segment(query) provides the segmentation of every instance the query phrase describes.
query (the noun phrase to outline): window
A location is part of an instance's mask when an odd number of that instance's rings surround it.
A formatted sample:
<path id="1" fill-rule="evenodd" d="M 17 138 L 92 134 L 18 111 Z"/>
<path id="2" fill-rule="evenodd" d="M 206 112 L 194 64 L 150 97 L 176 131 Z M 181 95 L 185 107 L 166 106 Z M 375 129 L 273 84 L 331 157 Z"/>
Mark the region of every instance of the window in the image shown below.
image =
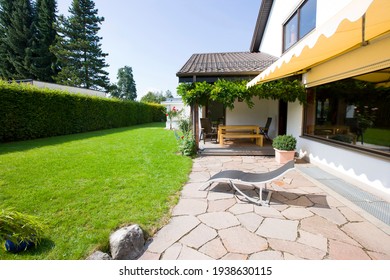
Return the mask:
<path id="1" fill-rule="evenodd" d="M 315 28 L 316 24 L 316 14 L 317 0 L 306 0 L 298 9 L 286 23 L 283 28 L 283 33 L 284 38 L 283 51 L 287 50 L 311 31 Z"/>
<path id="2" fill-rule="evenodd" d="M 320 86 L 308 90 L 307 101 L 305 108 L 305 112 L 304 135 L 311 136 L 332 143 L 336 143 L 381 155 L 390 156 L 390 112 L 388 109 L 390 106 L 390 87 L 381 87 L 371 83 L 352 79 L 346 80 Z"/>

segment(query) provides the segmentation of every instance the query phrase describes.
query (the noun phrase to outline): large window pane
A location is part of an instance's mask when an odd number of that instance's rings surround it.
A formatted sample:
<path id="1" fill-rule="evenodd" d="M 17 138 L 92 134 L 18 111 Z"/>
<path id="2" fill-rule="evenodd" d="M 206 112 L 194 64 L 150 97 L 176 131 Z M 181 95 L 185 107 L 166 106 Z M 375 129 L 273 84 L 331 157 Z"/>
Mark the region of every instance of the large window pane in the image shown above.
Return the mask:
<path id="1" fill-rule="evenodd" d="M 307 34 L 316 27 L 316 18 L 317 0 L 308 0 L 301 5 L 290 19 L 286 23 L 283 27 L 283 35 L 284 37 L 283 51 L 286 51 Z"/>
<path id="2" fill-rule="evenodd" d="M 292 45 L 296 43 L 298 39 L 298 14 L 296 13 L 288 22 L 284 27 L 284 50 L 285 50 L 289 49 Z"/>
<path id="3" fill-rule="evenodd" d="M 309 0 L 301 7 L 300 12 L 300 14 L 299 23 L 300 21 L 299 39 L 303 38 L 303 37 L 316 27 L 316 7 L 317 1 L 315 0 Z"/>
<path id="4" fill-rule="evenodd" d="M 374 84 L 362 81 L 351 79 L 341 81 L 317 87 L 308 91 L 307 104 L 305 108 L 305 118 L 304 131 L 306 135 L 311 135 L 321 139 L 325 139 L 331 143 L 342 143 L 346 145 L 368 151 L 379 152 L 382 154 L 390 156 L 390 109 L 390 88 L 386 87 L 378 87 Z"/>

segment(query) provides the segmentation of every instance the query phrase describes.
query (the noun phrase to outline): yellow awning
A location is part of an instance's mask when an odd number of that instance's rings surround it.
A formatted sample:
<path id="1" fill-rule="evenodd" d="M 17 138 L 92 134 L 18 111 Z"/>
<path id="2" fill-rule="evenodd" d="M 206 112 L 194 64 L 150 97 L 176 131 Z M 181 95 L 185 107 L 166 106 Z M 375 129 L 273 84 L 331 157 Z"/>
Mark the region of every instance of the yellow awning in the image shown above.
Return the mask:
<path id="1" fill-rule="evenodd" d="M 252 86 L 256 84 L 278 79 L 297 74 L 304 73 L 317 65 L 357 48 L 363 45 L 363 16 L 365 13 L 364 36 L 364 41 L 369 41 L 390 31 L 390 0 L 354 0 L 336 15 L 320 27 L 316 29 L 291 49 L 282 55 L 282 57 L 270 66 L 247 85 Z"/>

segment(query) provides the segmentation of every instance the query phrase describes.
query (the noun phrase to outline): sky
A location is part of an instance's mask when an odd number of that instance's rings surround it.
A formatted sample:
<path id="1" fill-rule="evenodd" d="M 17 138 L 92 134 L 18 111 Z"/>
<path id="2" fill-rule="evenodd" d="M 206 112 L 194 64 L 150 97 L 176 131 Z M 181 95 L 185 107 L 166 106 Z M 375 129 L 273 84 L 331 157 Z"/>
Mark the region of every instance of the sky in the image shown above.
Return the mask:
<path id="1" fill-rule="evenodd" d="M 138 100 L 149 91 L 157 92 L 170 90 L 174 96 L 177 96 L 176 91 L 178 84 L 178 78 L 176 74 L 193 53 L 203 53 L 249 51 L 252 38 L 260 6 L 262 0 L 121 0 L 95 0 L 95 7 L 98 11 L 98 15 L 104 17 L 99 36 L 103 38 L 101 42 L 103 52 L 107 53 L 106 62 L 110 65 L 107 69 L 111 83 L 116 83 L 118 69 L 125 66 L 132 66 L 134 79 L 136 84 Z M 73 0 L 57 0 L 59 14 L 69 15 L 68 10 Z"/>

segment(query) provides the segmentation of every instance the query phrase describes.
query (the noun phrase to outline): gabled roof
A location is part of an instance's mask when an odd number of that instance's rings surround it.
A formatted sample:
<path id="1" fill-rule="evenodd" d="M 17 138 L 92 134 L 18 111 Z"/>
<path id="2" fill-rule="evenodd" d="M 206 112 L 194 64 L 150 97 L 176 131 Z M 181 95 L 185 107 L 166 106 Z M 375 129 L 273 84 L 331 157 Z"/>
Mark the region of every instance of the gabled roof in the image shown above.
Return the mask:
<path id="1" fill-rule="evenodd" d="M 258 53 L 242 52 L 228 52 L 224 53 L 216 53 L 194 54 L 189 59 L 176 75 L 179 77 L 184 77 L 196 75 L 210 76 L 215 75 L 221 76 L 228 75 L 255 75 L 262 71 L 278 59 L 278 58 L 268 54 L 257 52 Z"/>

